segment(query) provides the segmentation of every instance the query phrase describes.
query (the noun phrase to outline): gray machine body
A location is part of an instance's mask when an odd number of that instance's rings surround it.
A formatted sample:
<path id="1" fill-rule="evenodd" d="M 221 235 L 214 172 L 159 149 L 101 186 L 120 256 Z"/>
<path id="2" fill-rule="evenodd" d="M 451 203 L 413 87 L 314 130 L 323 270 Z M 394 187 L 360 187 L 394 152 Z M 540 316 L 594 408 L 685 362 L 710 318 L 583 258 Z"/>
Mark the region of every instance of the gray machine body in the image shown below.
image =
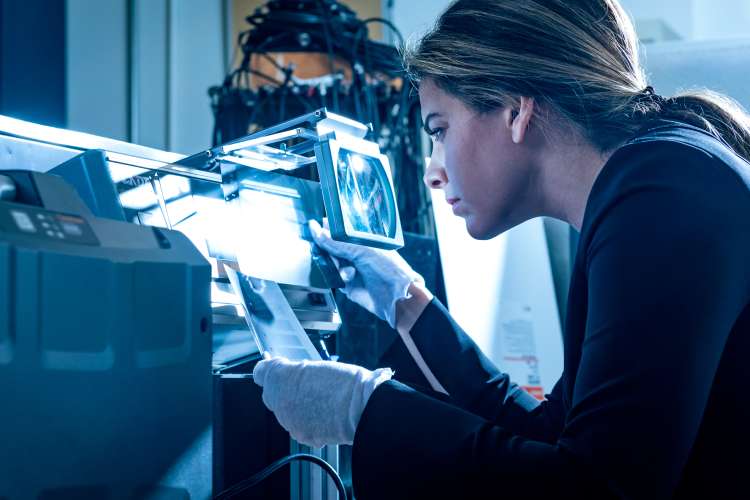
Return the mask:
<path id="1" fill-rule="evenodd" d="M 28 177 L 38 198 L 29 199 L 21 188 L 15 201 L 0 200 L 0 393 L 4 399 L 0 418 L 0 498 L 15 499 L 38 498 L 209 498 L 211 494 L 211 353 L 210 266 L 185 236 L 178 232 L 93 217 L 84 203 L 64 181 L 51 175 L 26 172 L 12 172 L 17 178 Z"/>
<path id="2" fill-rule="evenodd" d="M 84 339 L 101 330 L 90 326 L 100 321 L 131 322 L 129 326 L 117 322 L 118 340 L 112 371 L 67 371 L 45 367 L 38 361 L 23 368 L 28 377 L 19 376 L 22 342 L 18 333 L 0 335 L 0 344 L 12 348 L 13 370 L 0 361 L 0 391 L 12 387 L 15 395 L 6 399 L 9 408 L 17 406 L 25 389 L 16 381 L 26 379 L 34 394 L 37 417 L 30 418 L 32 409 L 8 410 L 0 419 L 0 439 L 9 444 L 0 453 L 0 500 L 23 498 L 208 498 L 259 471 L 271 462 L 299 449 L 260 400 L 260 389 L 249 376 L 260 354 L 242 310 L 242 297 L 237 296 L 216 263 L 226 249 L 239 265 L 239 270 L 248 275 L 263 271 L 281 289 L 298 323 L 314 338 L 334 334 L 342 324 L 329 281 L 336 268 L 303 242 L 310 240 L 305 221 L 322 216 L 323 204 L 318 183 L 271 172 L 240 172 L 229 178 L 215 171 L 200 171 L 174 165 L 183 155 L 0 116 L 0 177 L 10 168 L 61 175 L 79 193 L 81 200 L 55 196 L 55 189 L 45 190 L 44 199 L 65 213 L 94 213 L 94 217 L 85 216 L 111 264 L 101 264 L 97 273 L 69 273 L 54 279 L 77 281 L 55 291 L 75 306 Z M 163 276 L 155 267 L 160 254 L 168 268 L 182 258 L 176 250 L 188 245 L 187 239 L 212 267 L 210 291 L 201 291 L 208 317 L 209 333 L 192 335 L 192 363 L 146 368 L 133 363 L 163 360 L 185 352 L 173 349 L 155 349 L 145 356 L 124 329 L 133 328 L 148 332 L 134 338 L 158 340 L 160 335 L 177 339 L 161 325 L 173 320 L 196 329 L 195 321 L 160 316 L 174 301 L 188 298 L 185 289 L 196 293 L 196 277 Z M 292 464 L 265 481 L 245 498 L 336 499 L 336 489 L 321 470 L 309 464 Z M 37 271 L 35 281 L 19 285 L 19 276 L 0 282 L 0 296 L 20 297 L 14 289 L 21 286 L 25 294 L 52 296 L 53 289 L 33 290 L 48 273 L 49 264 Z M 104 297 L 104 288 L 86 289 L 86 282 L 107 272 L 113 283 L 107 290 L 131 287 L 114 299 Z M 321 456 L 338 469 L 338 448 L 333 446 L 318 450 L 304 450 Z M 40 320 L 28 342 L 38 344 L 48 320 Z M 75 363 L 105 363 L 104 357 L 80 355 Z M 44 430 L 58 413 L 65 427 Z M 171 250 L 152 246 L 154 237 L 170 242 Z M 123 254 L 142 255 L 126 265 L 117 261 Z M 48 240 L 45 248 L 65 250 L 63 242 Z M 98 256 L 98 249 L 80 247 L 75 252 Z M 28 436 L 8 438 L 23 427 Z M 87 320 L 83 311 L 90 312 L 96 305 L 102 306 Z M 26 301 L 43 307 L 44 298 Z M 74 457 L 65 454 L 82 442 Z M 23 448 L 34 437 L 40 444 Z M 73 363 L 67 353 L 62 362 Z M 152 262 L 152 268 L 135 262 Z"/>

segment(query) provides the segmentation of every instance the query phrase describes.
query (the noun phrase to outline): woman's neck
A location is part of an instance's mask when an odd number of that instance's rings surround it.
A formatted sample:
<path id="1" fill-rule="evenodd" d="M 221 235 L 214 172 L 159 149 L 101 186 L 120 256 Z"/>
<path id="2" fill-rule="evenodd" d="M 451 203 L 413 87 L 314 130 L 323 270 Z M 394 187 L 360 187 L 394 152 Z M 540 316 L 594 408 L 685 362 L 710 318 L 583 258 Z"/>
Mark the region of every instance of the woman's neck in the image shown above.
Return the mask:
<path id="1" fill-rule="evenodd" d="M 545 150 L 540 154 L 540 165 L 539 188 L 544 201 L 544 214 L 567 222 L 580 232 L 588 199 L 596 179 L 616 148 L 604 153 L 594 146 L 579 133 L 566 131 L 566 134 L 547 134 Z"/>

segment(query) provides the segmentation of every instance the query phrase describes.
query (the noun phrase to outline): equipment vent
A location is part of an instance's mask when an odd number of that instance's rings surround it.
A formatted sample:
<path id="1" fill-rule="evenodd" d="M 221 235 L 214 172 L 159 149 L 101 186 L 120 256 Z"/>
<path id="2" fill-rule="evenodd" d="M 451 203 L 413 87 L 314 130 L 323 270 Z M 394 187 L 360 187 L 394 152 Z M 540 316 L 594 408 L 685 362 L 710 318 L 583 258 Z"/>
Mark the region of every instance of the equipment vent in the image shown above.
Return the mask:
<path id="1" fill-rule="evenodd" d="M 108 500 L 111 496 L 108 488 L 103 486 L 97 486 L 85 485 L 83 486 L 77 486 L 48 489 L 41 492 L 38 498 L 40 500 L 67 500 L 71 499 L 84 500 Z"/>

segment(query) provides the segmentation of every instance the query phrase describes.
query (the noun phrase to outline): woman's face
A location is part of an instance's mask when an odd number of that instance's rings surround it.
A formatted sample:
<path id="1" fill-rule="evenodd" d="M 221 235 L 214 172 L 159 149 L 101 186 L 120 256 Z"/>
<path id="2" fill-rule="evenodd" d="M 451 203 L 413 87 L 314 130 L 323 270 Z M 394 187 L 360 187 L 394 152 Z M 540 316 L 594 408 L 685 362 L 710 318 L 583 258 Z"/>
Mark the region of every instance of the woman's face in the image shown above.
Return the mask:
<path id="1" fill-rule="evenodd" d="M 424 177 L 425 182 L 431 189 L 442 189 L 455 215 L 465 218 L 468 234 L 477 239 L 489 239 L 534 216 L 532 197 L 533 185 L 532 151 L 528 140 L 519 141 L 512 128 L 519 126 L 517 113 L 509 108 L 481 114 L 472 110 L 456 98 L 437 87 L 431 80 L 420 83 L 419 93 L 424 124 L 433 141 L 433 153 Z"/>

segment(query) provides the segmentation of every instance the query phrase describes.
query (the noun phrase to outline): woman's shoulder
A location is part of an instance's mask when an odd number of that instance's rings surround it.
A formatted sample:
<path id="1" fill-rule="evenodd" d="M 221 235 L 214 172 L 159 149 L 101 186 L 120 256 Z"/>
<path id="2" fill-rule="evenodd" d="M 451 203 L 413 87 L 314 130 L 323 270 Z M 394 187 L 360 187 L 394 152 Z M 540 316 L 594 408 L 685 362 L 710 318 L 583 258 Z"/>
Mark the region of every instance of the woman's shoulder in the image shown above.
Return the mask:
<path id="1" fill-rule="evenodd" d="M 602 172 L 614 182 L 625 183 L 644 181 L 651 182 L 659 180 L 667 181 L 676 188 L 681 186 L 702 185 L 707 181 L 727 181 L 727 188 L 735 188 L 740 194 L 750 189 L 750 164 L 738 155 L 721 140 L 707 132 L 692 126 L 675 122 L 657 122 L 651 127 L 647 128 L 620 147 L 612 156 Z"/>
<path id="2" fill-rule="evenodd" d="M 750 164 L 735 154 L 729 147 L 706 133 L 693 128 L 676 126 L 655 129 L 638 136 L 615 151 L 600 173 L 592 189 L 587 207 L 588 216 L 641 191 L 647 191 L 666 196 L 683 196 L 693 201 L 696 208 L 713 204 L 724 205 L 735 204 L 750 210 Z"/>
<path id="3" fill-rule="evenodd" d="M 611 157 L 598 176 L 588 200 L 582 228 L 582 240 L 589 241 L 602 228 L 605 234 L 650 224 L 663 226 L 666 232 L 675 227 L 684 227 L 689 231 L 704 232 L 706 239 L 719 236 L 710 232 L 723 231 L 735 234 L 750 245 L 750 186 L 742 175 L 744 171 L 750 180 L 750 165 L 731 151 L 727 146 L 705 134 L 707 138 L 690 133 L 682 134 L 679 130 L 661 129 L 661 135 L 653 134 L 646 140 L 636 139 L 618 149 Z M 695 225 L 683 224 L 682 221 L 696 221 Z M 702 221 L 704 227 L 697 227 L 697 221 Z"/>

